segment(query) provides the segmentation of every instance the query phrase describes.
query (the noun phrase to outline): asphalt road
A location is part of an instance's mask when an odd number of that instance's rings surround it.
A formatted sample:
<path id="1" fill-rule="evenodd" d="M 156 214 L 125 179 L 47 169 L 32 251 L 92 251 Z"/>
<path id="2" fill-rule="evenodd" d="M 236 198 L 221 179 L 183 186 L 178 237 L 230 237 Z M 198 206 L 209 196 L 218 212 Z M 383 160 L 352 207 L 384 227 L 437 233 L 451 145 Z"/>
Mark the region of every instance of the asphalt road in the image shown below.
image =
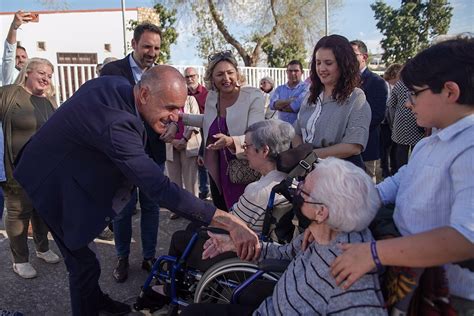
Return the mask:
<path id="1" fill-rule="evenodd" d="M 63 261 L 57 264 L 48 264 L 36 257 L 33 240 L 29 237 L 30 261 L 39 274 L 36 278 L 27 280 L 20 277 L 13 272 L 9 244 L 2 222 L 0 220 L 0 309 L 18 311 L 27 316 L 54 315 L 71 315 L 69 288 L 66 269 Z M 118 284 L 111 275 L 116 263 L 115 249 L 113 242 L 96 240 L 97 251 L 102 270 L 100 281 L 101 288 L 114 299 L 133 304 L 148 273 L 141 269 L 142 256 L 139 230 L 140 224 L 140 215 L 138 214 L 132 217 L 133 225 L 133 238 L 131 248 L 129 278 L 125 283 Z M 157 252 L 157 257 L 167 253 L 170 239 L 173 232 L 183 228 L 189 223 L 186 219 L 169 220 L 169 211 L 162 209 L 160 215 L 160 223 Z M 60 253 L 53 239 L 49 246 L 58 254 Z M 129 315 L 142 315 L 142 313 L 134 312 Z"/>

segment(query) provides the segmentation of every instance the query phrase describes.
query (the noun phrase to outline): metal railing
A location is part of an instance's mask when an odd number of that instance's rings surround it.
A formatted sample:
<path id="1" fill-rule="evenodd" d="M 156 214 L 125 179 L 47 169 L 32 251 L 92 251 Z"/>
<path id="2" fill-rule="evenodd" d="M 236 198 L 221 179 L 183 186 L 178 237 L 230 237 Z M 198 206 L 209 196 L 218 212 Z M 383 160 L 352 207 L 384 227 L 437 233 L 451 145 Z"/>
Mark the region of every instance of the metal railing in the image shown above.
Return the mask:
<path id="1" fill-rule="evenodd" d="M 56 100 L 58 105 L 62 104 L 65 101 L 84 83 L 88 80 L 97 77 L 95 64 L 60 64 L 55 65 L 54 82 L 56 89 Z M 275 82 L 275 87 L 283 84 L 287 81 L 286 68 L 247 67 L 239 67 L 241 74 L 244 75 L 246 83 L 251 86 L 258 87 L 260 79 L 266 76 L 273 78 Z M 205 66 L 185 65 L 171 65 L 174 67 L 182 73 L 186 67 L 196 67 L 201 83 L 205 73 Z M 309 75 L 309 69 L 304 69 L 303 80 Z"/>

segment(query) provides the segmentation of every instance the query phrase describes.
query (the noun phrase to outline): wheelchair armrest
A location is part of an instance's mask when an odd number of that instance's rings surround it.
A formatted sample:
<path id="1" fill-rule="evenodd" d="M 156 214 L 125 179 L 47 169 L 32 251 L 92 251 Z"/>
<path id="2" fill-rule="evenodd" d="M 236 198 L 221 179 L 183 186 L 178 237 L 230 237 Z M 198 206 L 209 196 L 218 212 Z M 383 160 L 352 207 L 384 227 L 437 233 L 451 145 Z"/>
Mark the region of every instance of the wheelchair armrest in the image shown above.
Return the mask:
<path id="1" fill-rule="evenodd" d="M 275 272 L 279 273 L 284 272 L 287 268 L 291 261 L 292 260 L 274 259 L 265 259 L 258 263 L 258 265 L 259 269 L 268 272 Z"/>

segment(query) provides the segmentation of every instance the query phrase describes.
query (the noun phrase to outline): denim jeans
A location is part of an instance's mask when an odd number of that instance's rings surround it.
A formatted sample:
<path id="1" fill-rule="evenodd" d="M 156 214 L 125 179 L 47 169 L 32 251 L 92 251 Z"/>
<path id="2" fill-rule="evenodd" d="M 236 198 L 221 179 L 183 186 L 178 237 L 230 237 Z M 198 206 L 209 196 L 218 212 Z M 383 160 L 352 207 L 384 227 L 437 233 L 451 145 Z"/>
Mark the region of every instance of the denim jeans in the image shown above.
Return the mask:
<path id="1" fill-rule="evenodd" d="M 207 196 L 209 193 L 209 182 L 207 169 L 203 166 L 198 166 L 198 171 L 199 191 L 199 197 L 201 198 Z"/>
<path id="2" fill-rule="evenodd" d="M 141 208 L 140 217 L 141 237 L 143 258 L 155 258 L 159 222 L 159 205 L 150 199 L 138 189 L 136 189 L 129 202 L 119 214 L 115 217 L 113 222 L 115 246 L 118 257 L 128 257 L 130 252 L 130 246 L 132 234 L 132 220 L 133 210 L 135 209 L 137 200 L 137 190 Z M 160 168 L 163 170 L 165 164 L 159 164 Z"/>

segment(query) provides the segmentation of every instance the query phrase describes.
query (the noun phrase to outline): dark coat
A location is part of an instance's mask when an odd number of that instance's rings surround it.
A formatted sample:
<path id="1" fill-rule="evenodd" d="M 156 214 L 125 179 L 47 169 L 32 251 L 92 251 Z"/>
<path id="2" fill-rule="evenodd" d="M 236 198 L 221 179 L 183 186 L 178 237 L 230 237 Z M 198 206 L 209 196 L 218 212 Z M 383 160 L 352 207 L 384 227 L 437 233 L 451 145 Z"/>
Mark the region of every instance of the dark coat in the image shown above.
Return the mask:
<path id="1" fill-rule="evenodd" d="M 144 125 L 134 105 L 133 88 L 124 78 L 107 76 L 88 81 L 70 98 L 65 102 L 29 141 L 17 158 L 14 176 L 30 197 L 35 208 L 47 224 L 69 249 L 74 250 L 85 246 L 93 240 L 128 202 L 133 185 L 137 186 L 150 198 L 155 202 L 174 211 L 180 215 L 204 224 L 209 224 L 216 208 L 196 198 L 191 194 L 170 181 L 163 173 L 159 167 L 144 151 L 146 136 Z"/>
<path id="2" fill-rule="evenodd" d="M 166 146 L 164 142 L 159 138 L 160 135 L 155 132 L 146 122 L 145 125 L 148 139 L 146 149 L 155 162 L 162 164 L 166 161 Z M 131 85 L 135 85 L 135 81 L 129 60 L 129 54 L 125 58 L 108 63 L 102 68 L 100 75 L 103 76 L 107 75 L 120 76 L 127 78 Z"/>
<path id="3" fill-rule="evenodd" d="M 369 138 L 365 150 L 362 155 L 364 161 L 370 161 L 380 159 L 380 125 L 384 118 L 385 114 L 388 91 L 385 81 L 378 75 L 372 72 L 367 67 L 361 75 L 362 83 L 361 88 L 364 92 L 366 96 L 366 99 L 370 106 L 372 114 L 369 132 Z"/>

